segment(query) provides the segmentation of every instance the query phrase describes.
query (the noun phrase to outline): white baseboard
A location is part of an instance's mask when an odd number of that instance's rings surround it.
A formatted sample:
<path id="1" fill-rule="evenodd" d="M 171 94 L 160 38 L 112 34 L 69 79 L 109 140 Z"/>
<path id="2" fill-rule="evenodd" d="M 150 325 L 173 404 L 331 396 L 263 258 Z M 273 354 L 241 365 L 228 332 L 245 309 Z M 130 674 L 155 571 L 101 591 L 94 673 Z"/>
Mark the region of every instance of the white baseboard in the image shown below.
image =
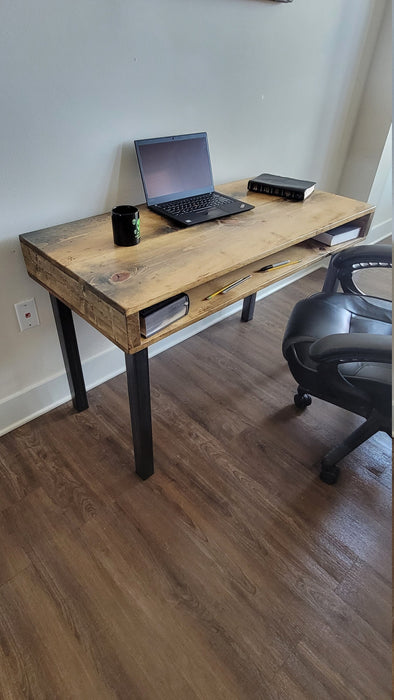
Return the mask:
<path id="1" fill-rule="evenodd" d="M 392 230 L 392 219 L 388 219 L 376 225 L 372 225 L 367 237 L 367 244 L 375 244 L 389 236 L 391 236 Z"/>
<path id="2" fill-rule="evenodd" d="M 70 400 L 71 396 L 65 371 L 48 378 L 43 382 L 29 386 L 18 392 L 0 401 L 0 436 Z M 117 347 L 113 346 L 107 350 L 82 362 L 86 386 L 88 390 L 102 383 L 124 370 L 124 355 Z"/>
<path id="3" fill-rule="evenodd" d="M 71 398 L 65 371 L 46 379 L 43 383 L 29 386 L 18 392 L 5 398 L 0 401 L 0 436 L 70 400 Z M 107 350 L 86 360 L 82 363 L 86 386 L 88 390 L 125 371 L 124 355 L 121 350 L 114 346 Z M 233 314 L 242 311 L 242 300 L 217 313 L 192 325 L 153 345 L 149 349 L 149 356 L 152 357 Z M 293 275 L 262 290 L 257 295 L 257 300 L 268 296 L 281 288 L 319 268 L 327 265 L 327 258 L 304 270 L 300 270 Z M 391 234 L 391 220 L 372 229 L 368 238 L 368 243 L 375 243 Z"/>

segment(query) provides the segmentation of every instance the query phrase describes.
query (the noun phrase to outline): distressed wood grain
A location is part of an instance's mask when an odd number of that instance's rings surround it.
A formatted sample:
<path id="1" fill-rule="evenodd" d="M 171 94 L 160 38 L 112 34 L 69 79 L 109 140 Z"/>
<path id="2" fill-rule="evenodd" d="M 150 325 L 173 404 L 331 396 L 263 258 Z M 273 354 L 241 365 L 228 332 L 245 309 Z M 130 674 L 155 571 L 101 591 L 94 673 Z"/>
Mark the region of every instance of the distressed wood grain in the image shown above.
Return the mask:
<path id="1" fill-rule="evenodd" d="M 201 306 L 206 290 L 232 273 L 240 276 L 253 265 L 271 261 L 271 257 L 284 251 L 301 259 L 300 268 L 329 254 L 332 250 L 316 244 L 313 248 L 303 244 L 317 234 L 351 221 L 357 221 L 361 228 L 360 237 L 366 235 L 374 209 L 371 205 L 317 190 L 304 202 L 294 202 L 246 191 L 246 180 L 221 186 L 223 191 L 252 203 L 255 209 L 236 216 L 221 219 L 187 229 L 179 229 L 152 212 L 144 205 L 140 207 L 141 223 L 141 242 L 138 246 L 118 247 L 113 243 L 110 213 L 20 235 L 20 240 L 28 273 L 126 352 L 140 350 L 139 310 L 181 292 L 191 293 L 192 301 L 189 317 L 174 326 L 176 330 L 210 314 L 296 270 L 287 269 L 266 277 L 256 276 L 245 286 Z M 143 344 L 151 344 L 162 336 L 156 336 Z"/>

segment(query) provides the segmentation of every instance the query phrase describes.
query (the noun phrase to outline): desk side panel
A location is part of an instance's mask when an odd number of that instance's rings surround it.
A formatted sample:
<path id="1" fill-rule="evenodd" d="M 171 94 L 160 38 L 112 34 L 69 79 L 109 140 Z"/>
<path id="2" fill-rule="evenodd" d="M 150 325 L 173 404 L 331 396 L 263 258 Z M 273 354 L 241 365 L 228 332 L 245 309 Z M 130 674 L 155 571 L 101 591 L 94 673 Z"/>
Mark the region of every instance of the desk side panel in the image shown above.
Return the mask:
<path id="1" fill-rule="evenodd" d="M 112 342 L 125 352 L 129 352 L 141 344 L 139 317 L 138 313 L 128 316 L 112 306 L 97 295 L 81 281 L 70 276 L 33 250 L 30 246 L 21 240 L 22 251 L 29 276 L 36 281 L 107 337 Z"/>

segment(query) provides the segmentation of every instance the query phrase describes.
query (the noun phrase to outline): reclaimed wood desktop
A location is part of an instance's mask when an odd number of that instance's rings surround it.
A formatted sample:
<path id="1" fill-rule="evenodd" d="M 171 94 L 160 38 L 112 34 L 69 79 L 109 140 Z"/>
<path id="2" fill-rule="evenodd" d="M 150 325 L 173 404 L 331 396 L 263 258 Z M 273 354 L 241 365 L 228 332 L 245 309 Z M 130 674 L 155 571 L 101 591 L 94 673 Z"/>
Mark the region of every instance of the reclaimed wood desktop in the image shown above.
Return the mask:
<path id="1" fill-rule="evenodd" d="M 311 240 L 316 234 L 353 221 L 361 228 L 360 239 L 367 234 L 374 210 L 371 205 L 317 190 L 304 202 L 294 202 L 247 191 L 247 180 L 221 186 L 219 190 L 254 204 L 255 210 L 181 230 L 141 205 L 141 243 L 132 247 L 116 247 L 113 243 L 110 213 L 20 235 L 20 240 L 28 274 L 49 291 L 74 406 L 79 411 L 86 410 L 88 403 L 71 310 L 77 313 L 125 352 L 136 473 L 145 480 L 154 472 L 148 356 L 149 345 L 243 298 L 242 320 L 251 321 L 257 291 L 355 242 L 350 242 L 330 248 Z M 186 292 L 190 299 L 190 313 L 148 339 L 141 337 L 139 315 L 141 310 L 181 292 Z M 206 301 L 207 295 L 250 273 L 250 278 L 227 293 Z M 261 267 L 284 259 L 298 260 L 297 264 L 260 273 L 256 271 Z"/>

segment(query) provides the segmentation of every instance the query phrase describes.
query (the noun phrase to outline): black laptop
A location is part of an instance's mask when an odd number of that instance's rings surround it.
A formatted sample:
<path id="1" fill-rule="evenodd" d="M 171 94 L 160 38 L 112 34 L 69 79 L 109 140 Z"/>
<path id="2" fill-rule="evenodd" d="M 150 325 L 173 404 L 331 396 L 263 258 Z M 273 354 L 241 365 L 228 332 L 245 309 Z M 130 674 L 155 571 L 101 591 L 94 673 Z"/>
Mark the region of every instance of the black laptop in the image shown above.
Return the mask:
<path id="1" fill-rule="evenodd" d="M 134 142 L 147 204 L 151 210 L 170 219 L 183 226 L 189 226 L 243 212 L 255 208 L 251 205 L 218 192 L 214 190 L 207 136 L 204 132 L 182 135 L 140 140 Z"/>

